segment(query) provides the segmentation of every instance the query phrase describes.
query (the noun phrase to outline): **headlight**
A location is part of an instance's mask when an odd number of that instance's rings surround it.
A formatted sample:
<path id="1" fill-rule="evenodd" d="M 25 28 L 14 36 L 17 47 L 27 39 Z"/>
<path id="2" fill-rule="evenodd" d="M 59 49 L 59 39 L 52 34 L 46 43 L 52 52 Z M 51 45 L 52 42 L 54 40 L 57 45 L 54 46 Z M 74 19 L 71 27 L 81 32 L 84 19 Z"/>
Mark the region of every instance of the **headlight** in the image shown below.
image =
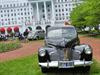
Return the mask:
<path id="1" fill-rule="evenodd" d="M 85 51 L 86 54 L 91 54 L 92 52 L 93 51 L 89 48 L 85 49 Z"/>
<path id="2" fill-rule="evenodd" d="M 44 49 L 40 49 L 39 51 L 39 55 L 42 57 L 46 55 L 46 51 Z"/>

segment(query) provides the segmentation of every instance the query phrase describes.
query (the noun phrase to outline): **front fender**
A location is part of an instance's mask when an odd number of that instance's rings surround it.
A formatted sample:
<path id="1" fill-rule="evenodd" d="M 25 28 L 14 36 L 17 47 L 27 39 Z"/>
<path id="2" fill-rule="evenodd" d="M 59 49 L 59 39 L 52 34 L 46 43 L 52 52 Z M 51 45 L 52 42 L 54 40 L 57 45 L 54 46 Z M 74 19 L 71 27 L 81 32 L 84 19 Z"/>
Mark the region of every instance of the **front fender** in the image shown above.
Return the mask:
<path id="1" fill-rule="evenodd" d="M 92 60 L 93 52 L 91 46 L 86 44 L 83 44 L 75 46 L 75 48 L 74 48 L 76 52 L 78 52 L 80 55 L 80 60 L 92 61 L 90 60 Z M 87 48 L 90 49 L 91 53 L 89 54 L 86 53 Z"/>
<path id="2" fill-rule="evenodd" d="M 42 47 L 42 49 L 44 49 L 46 53 L 45 54 L 44 56 L 40 56 L 39 53 L 40 50 L 41 52 L 41 47 L 38 51 L 38 58 L 39 62 L 44 62 L 51 61 L 50 58 L 49 51 L 47 50 L 50 50 L 46 47 Z"/>

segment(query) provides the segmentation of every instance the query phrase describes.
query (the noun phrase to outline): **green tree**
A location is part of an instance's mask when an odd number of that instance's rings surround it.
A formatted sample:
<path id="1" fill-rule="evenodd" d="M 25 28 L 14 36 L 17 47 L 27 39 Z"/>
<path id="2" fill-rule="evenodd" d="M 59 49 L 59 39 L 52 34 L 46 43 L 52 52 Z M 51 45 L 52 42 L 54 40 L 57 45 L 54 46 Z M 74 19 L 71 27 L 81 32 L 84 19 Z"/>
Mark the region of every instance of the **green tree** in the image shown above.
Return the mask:
<path id="1" fill-rule="evenodd" d="M 79 27 L 84 25 L 89 26 L 95 26 L 99 24 L 100 24 L 100 0 L 84 0 L 84 2 L 80 5 L 78 6 L 72 11 L 71 16 L 71 23 L 74 25 Z"/>

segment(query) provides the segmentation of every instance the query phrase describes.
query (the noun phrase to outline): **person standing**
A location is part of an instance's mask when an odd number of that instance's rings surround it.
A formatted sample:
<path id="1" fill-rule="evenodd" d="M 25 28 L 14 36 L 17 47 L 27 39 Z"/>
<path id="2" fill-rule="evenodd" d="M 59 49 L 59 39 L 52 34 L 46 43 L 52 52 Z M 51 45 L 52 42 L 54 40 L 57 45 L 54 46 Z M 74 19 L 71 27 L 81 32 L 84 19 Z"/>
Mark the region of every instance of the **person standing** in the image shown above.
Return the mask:
<path id="1" fill-rule="evenodd" d="M 25 38 L 27 38 L 28 34 L 29 34 L 28 29 L 26 29 L 23 35 L 24 35 Z"/>

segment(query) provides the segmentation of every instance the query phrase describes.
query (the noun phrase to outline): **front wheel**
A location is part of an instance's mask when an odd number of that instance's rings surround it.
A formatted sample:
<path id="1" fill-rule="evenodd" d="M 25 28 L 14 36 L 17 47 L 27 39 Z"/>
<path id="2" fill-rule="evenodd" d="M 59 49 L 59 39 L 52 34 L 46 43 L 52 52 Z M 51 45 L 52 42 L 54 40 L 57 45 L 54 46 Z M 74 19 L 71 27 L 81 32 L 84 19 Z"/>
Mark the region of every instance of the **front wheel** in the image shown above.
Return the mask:
<path id="1" fill-rule="evenodd" d="M 39 36 L 35 36 L 37 37 L 34 39 L 39 40 Z"/>
<path id="2" fill-rule="evenodd" d="M 48 69 L 47 71 L 47 68 L 41 67 L 42 74 L 43 73 L 47 73 Z"/>
<path id="3" fill-rule="evenodd" d="M 89 72 L 90 70 L 90 66 L 86 66 L 85 68 L 84 66 L 84 72 Z"/>

